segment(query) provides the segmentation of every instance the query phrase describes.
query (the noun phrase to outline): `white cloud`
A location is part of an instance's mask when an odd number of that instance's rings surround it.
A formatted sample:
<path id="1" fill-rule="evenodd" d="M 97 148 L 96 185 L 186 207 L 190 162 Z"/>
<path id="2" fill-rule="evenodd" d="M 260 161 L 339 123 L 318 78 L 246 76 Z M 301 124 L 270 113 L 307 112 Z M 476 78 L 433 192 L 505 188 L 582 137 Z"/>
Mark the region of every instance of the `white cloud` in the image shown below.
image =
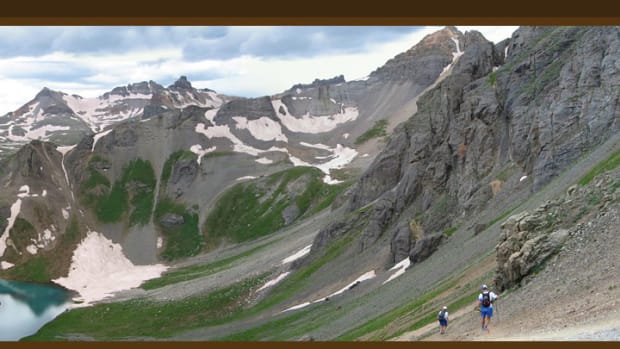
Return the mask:
<path id="1" fill-rule="evenodd" d="M 5 53 L 0 60 L 0 115 L 15 110 L 28 101 L 44 86 L 71 94 L 77 94 L 83 97 L 95 97 L 115 87 L 141 81 L 153 80 L 165 86 L 172 83 L 179 75 L 187 75 L 194 87 L 213 89 L 221 93 L 251 97 L 270 95 L 284 91 L 296 83 L 308 83 L 317 78 L 329 78 L 343 74 L 348 81 L 366 76 L 394 56 L 412 47 L 425 36 L 442 28 L 438 26 L 417 28 L 413 33 L 399 33 L 377 30 L 378 34 L 365 40 L 355 38 L 356 46 L 340 48 L 332 42 L 324 52 L 318 51 L 311 55 L 297 54 L 307 48 L 290 38 L 285 37 L 286 32 L 277 28 L 231 27 L 212 29 L 223 32 L 217 35 L 204 36 L 205 28 L 152 28 L 148 30 L 125 30 L 121 44 L 128 47 L 129 40 L 139 40 L 142 34 L 148 42 L 156 43 L 155 37 L 166 34 L 156 46 L 149 47 L 137 42 L 134 49 L 124 52 L 114 49 L 113 53 L 99 52 L 89 48 L 76 52 L 57 51 L 78 46 L 79 41 L 63 46 L 57 43 L 49 48 L 58 50 L 30 56 L 21 51 L 17 57 L 10 57 Z M 191 61 L 186 60 L 184 51 L 193 41 L 200 41 L 202 45 L 222 45 L 221 49 L 239 53 L 235 56 L 227 59 L 216 59 L 212 56 L 192 57 Z M 469 26 L 459 26 L 460 31 L 476 29 L 491 41 L 497 42 L 510 36 L 517 27 Z M 297 35 L 308 35 L 307 41 L 314 47 L 321 47 L 320 43 L 330 39 L 329 30 L 309 28 L 296 30 Z M 346 36 L 354 37 L 351 31 L 335 32 L 340 43 L 346 43 Z M 85 47 L 88 36 L 80 36 L 74 33 L 62 39 L 83 40 Z M 367 27 L 363 27 L 365 35 L 373 34 Z M 19 30 L 23 38 L 28 30 Z M 264 48 L 258 43 L 272 47 Z M 230 47 L 233 43 L 241 47 Z"/>

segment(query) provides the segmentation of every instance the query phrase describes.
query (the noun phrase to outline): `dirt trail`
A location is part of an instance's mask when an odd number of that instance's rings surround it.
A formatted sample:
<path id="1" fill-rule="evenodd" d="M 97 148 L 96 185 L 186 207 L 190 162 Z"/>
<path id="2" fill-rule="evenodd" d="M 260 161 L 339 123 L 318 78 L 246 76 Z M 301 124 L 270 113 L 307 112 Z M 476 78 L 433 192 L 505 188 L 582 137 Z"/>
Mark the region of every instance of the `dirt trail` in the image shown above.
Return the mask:
<path id="1" fill-rule="evenodd" d="M 560 252 L 548 261 L 545 268 L 518 287 L 500 296 L 495 306 L 495 315 L 492 320 L 489 333 L 480 329 L 480 318 L 470 305 L 456 311 L 451 315 L 447 335 L 439 335 L 436 323 L 403 335 L 397 340 L 462 341 L 531 341 L 554 340 L 595 340 L 599 341 L 620 340 L 620 282 L 617 269 L 620 265 L 620 241 L 617 228 L 620 224 L 620 201 L 616 200 L 606 213 L 602 213 L 574 228 L 571 237 Z"/>

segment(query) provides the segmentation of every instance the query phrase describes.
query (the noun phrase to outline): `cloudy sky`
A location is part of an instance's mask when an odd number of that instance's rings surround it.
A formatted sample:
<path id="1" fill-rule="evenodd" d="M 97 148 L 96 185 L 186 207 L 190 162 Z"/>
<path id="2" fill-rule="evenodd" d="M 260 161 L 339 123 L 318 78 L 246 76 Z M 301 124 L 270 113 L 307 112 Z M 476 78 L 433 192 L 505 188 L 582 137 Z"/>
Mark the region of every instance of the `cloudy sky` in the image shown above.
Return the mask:
<path id="1" fill-rule="evenodd" d="M 342 74 L 349 80 L 364 77 L 395 55 L 412 47 L 426 35 L 443 27 L 370 26 L 366 27 L 332 26 L 324 27 L 285 26 L 267 27 L 246 26 L 186 27 L 33 27 L 4 27 L 0 28 L 0 115 L 18 108 L 30 100 L 44 87 L 86 97 L 100 96 L 114 87 L 147 80 L 153 80 L 165 86 L 172 84 L 179 76 L 184 75 L 198 88 L 209 88 L 225 94 L 252 97 L 279 93 L 296 83 L 308 83 L 317 78 L 329 78 Z M 498 42 L 510 36 L 517 27 L 457 27 L 460 31 L 479 30 L 489 41 Z"/>

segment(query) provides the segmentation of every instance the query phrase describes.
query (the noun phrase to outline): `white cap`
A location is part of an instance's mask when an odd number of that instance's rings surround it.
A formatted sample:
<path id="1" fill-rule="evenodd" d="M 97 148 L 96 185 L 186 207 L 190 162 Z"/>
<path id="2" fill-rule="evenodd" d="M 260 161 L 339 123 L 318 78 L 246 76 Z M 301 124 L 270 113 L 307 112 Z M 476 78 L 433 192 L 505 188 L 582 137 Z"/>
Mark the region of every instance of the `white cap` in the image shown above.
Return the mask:
<path id="1" fill-rule="evenodd" d="M 483 284 L 482 287 L 482 289 L 487 289 L 487 285 L 485 284 Z"/>
<path id="2" fill-rule="evenodd" d="M 442 310 L 443 308 L 443 310 L 447 310 L 447 306 L 443 306 Z"/>

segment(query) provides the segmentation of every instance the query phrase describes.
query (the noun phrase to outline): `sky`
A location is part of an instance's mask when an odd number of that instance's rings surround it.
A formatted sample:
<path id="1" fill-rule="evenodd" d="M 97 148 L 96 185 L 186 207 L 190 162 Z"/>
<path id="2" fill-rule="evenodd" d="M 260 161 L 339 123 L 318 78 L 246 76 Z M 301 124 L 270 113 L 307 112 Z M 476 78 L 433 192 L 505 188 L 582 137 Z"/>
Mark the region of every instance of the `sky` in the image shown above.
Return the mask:
<path id="1" fill-rule="evenodd" d="M 152 80 L 166 87 L 184 74 L 195 88 L 208 88 L 224 94 L 247 97 L 255 97 L 279 93 L 298 83 L 309 83 L 317 78 L 324 79 L 343 74 L 347 81 L 365 77 L 392 57 L 411 48 L 425 36 L 442 28 L 438 26 L 429 27 L 387 26 L 214 26 L 205 27 L 195 26 L 165 27 L 143 26 L 136 27 L 32 26 L 19 27 L 1 26 L 0 34 L 0 115 L 13 111 L 29 101 L 44 87 L 84 97 L 99 96 L 117 86 Z M 489 40 L 496 43 L 510 36 L 518 28 L 513 26 L 456 26 L 461 31 L 478 30 Z"/>

